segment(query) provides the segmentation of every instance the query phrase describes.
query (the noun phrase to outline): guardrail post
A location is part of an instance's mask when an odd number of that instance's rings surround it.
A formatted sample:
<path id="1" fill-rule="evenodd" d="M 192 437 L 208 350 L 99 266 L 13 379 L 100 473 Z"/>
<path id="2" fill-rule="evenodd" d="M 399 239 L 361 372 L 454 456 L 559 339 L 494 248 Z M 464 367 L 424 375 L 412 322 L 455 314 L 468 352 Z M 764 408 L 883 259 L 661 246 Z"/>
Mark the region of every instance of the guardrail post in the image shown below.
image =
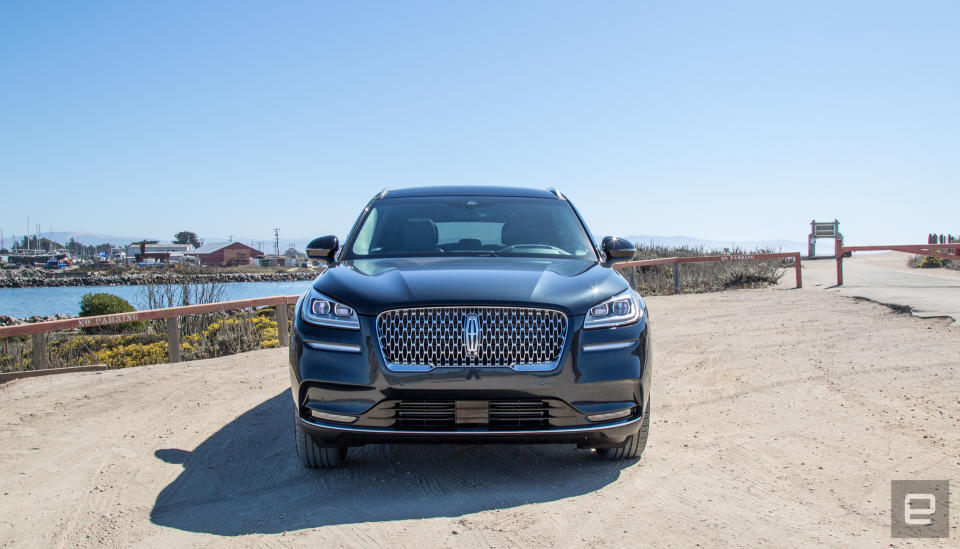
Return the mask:
<path id="1" fill-rule="evenodd" d="M 837 286 L 841 286 L 843 283 L 842 260 L 843 260 L 842 243 L 841 239 L 836 239 L 835 242 L 836 271 L 837 271 Z"/>
<path id="2" fill-rule="evenodd" d="M 177 363 L 181 362 L 180 335 L 179 320 L 179 316 L 174 316 L 167 319 L 168 361 L 170 363 Z"/>
<path id="3" fill-rule="evenodd" d="M 798 289 L 802 287 L 801 262 L 799 253 L 798 252 L 794 258 L 795 265 L 796 285 Z"/>
<path id="4" fill-rule="evenodd" d="M 635 290 L 637 289 L 637 269 L 633 266 L 630 271 L 630 278 L 629 282 L 631 287 Z"/>
<path id="5" fill-rule="evenodd" d="M 46 337 L 46 333 L 37 333 L 32 335 L 33 363 L 33 370 L 44 370 L 49 368 L 49 363 L 45 339 Z"/>
<path id="6" fill-rule="evenodd" d="M 673 273 L 674 281 L 673 279 L 674 289 L 674 294 L 680 294 L 680 263 L 673 263 Z"/>
<path id="7" fill-rule="evenodd" d="M 280 346 L 285 347 L 289 346 L 289 336 L 288 325 L 289 317 L 287 304 L 285 302 L 276 306 L 276 316 L 278 324 L 278 337 Z"/>

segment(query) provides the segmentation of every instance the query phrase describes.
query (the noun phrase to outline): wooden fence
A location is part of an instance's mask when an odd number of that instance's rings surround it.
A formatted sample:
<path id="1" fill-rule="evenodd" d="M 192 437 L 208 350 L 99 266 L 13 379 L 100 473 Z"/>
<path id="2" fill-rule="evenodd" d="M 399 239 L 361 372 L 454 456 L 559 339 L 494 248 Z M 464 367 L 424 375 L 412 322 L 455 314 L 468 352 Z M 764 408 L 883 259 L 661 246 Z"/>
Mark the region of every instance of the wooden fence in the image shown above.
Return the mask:
<path id="1" fill-rule="evenodd" d="M 278 337 L 281 346 L 287 346 L 289 339 L 288 325 L 289 317 L 287 305 L 294 304 L 300 296 L 278 296 L 229 301 L 206 304 L 148 310 L 88 317 L 84 317 L 0 327 L 0 338 L 15 336 L 33 335 L 33 371 L 49 369 L 46 344 L 46 336 L 48 332 L 96 327 L 129 322 L 150 320 L 167 319 L 167 335 L 169 362 L 173 363 L 180 362 L 180 337 L 179 318 L 185 316 L 268 306 L 277 306 Z"/>

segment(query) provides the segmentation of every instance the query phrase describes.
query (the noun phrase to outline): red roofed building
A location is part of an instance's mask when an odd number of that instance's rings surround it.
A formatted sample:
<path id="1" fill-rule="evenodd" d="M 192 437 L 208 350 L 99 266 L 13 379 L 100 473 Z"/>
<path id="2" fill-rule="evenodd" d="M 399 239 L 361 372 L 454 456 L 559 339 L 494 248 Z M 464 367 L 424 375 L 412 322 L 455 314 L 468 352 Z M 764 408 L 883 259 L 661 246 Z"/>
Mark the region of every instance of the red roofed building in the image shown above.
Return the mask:
<path id="1" fill-rule="evenodd" d="M 239 242 L 220 242 L 218 243 L 206 243 L 199 248 L 186 252 L 186 255 L 196 256 L 201 264 L 207 266 L 225 266 L 244 265 L 248 264 L 250 258 L 257 258 L 265 255 L 256 249 Z"/>

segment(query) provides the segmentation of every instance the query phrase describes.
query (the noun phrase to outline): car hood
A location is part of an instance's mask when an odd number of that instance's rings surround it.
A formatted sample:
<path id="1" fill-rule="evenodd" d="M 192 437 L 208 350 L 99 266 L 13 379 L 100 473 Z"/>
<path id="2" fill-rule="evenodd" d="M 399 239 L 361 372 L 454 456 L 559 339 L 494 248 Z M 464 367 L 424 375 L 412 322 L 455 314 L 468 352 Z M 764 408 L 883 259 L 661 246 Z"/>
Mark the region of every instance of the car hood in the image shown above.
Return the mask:
<path id="1" fill-rule="evenodd" d="M 535 305 L 561 309 L 568 315 L 584 314 L 591 306 L 628 288 L 627 282 L 611 268 L 593 261 L 562 259 L 484 257 L 458 257 L 432 258 L 393 258 L 345 261 L 329 268 L 316 279 L 313 286 L 317 291 L 353 307 L 361 314 L 374 315 L 384 310 L 401 307 L 468 304 Z"/>

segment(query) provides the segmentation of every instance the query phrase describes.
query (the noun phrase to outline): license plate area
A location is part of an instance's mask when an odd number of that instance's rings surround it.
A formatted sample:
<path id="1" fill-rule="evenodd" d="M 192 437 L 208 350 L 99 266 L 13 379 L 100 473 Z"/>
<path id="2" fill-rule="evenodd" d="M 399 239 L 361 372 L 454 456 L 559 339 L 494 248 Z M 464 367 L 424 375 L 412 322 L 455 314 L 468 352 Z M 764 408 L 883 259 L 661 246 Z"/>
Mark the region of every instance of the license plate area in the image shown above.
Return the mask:
<path id="1" fill-rule="evenodd" d="M 455 422 L 458 427 L 484 427 L 488 425 L 489 421 L 489 401 L 483 401 L 457 400 L 455 406 Z"/>

